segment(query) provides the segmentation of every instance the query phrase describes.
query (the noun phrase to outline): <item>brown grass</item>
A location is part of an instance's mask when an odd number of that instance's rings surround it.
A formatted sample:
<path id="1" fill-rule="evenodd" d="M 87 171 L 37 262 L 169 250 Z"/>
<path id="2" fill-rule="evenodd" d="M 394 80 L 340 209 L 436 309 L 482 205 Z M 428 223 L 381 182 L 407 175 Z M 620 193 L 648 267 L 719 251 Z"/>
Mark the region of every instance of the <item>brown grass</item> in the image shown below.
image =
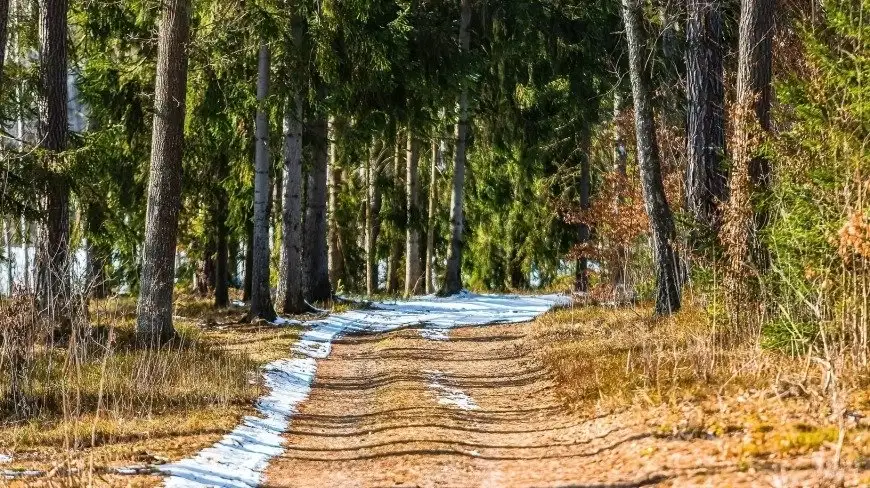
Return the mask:
<path id="1" fill-rule="evenodd" d="M 663 438 L 722 438 L 723 456 L 745 460 L 747 467 L 760 460 L 803 462 L 822 459 L 827 467 L 835 465 L 864 469 L 870 456 L 870 396 L 865 389 L 867 373 L 858 369 L 840 370 L 831 382 L 829 367 L 817 358 L 789 355 L 759 348 L 752 339 L 739 343 L 722 343 L 708 315 L 696 308 L 689 308 L 668 319 L 654 319 L 649 308 L 619 309 L 596 307 L 561 309 L 542 316 L 533 324 L 530 345 L 555 379 L 558 395 L 566 406 L 584 416 L 631 409 Z M 845 416 L 838 413 L 845 402 Z"/>
<path id="2" fill-rule="evenodd" d="M 4 469 L 32 469 L 61 471 L 58 466 L 78 466 L 86 471 L 99 473 L 102 468 L 159 462 L 185 457 L 214 442 L 235 426 L 243 415 L 254 413 L 253 404 L 263 391 L 258 370 L 260 365 L 287 355 L 298 334 L 297 329 L 238 323 L 245 313 L 242 309 L 214 310 L 210 300 L 188 297 L 179 297 L 175 315 L 178 339 L 157 351 L 137 347 L 134 337 L 135 299 L 121 297 L 90 303 L 90 327 L 75 347 L 68 341 L 38 343 L 34 346 L 29 367 L 29 402 L 32 406 L 26 417 L 17 419 L 8 410 L 0 427 L 0 453 L 14 453 L 14 461 L 0 466 Z M 8 389 L 5 375 L 0 381 L 0 389 Z"/>

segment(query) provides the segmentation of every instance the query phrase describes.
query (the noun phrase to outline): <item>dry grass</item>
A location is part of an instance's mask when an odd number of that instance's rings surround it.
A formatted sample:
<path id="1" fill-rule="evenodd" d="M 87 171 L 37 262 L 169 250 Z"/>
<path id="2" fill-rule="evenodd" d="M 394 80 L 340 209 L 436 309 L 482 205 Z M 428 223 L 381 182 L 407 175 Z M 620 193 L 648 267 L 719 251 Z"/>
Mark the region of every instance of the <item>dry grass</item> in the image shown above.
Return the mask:
<path id="1" fill-rule="evenodd" d="M 556 382 L 558 394 L 566 406 L 583 416 L 631 409 L 661 438 L 696 439 L 720 439 L 723 457 L 740 460 L 748 470 L 757 462 L 785 462 L 815 466 L 866 469 L 870 456 L 870 397 L 866 389 L 866 370 L 840 370 L 832 383 L 828 366 L 814 358 L 760 349 L 755 340 L 723 345 L 705 313 L 692 307 L 668 319 L 652 319 L 649 308 L 617 309 L 598 307 L 575 307 L 555 311 L 539 318 L 532 326 L 529 342 Z M 837 404 L 848 404 L 843 415 Z"/>
<path id="2" fill-rule="evenodd" d="M 214 442 L 235 426 L 243 415 L 254 413 L 253 402 L 263 393 L 258 370 L 260 365 L 288 355 L 299 329 L 239 323 L 245 311 L 238 308 L 214 310 L 210 300 L 180 296 L 174 316 L 179 338 L 158 351 L 139 348 L 134 339 L 135 299 L 122 297 L 90 303 L 90 328 L 77 340 L 41 342 L 34 346 L 28 367 L 30 412 L 17 420 L 8 409 L 0 426 L 0 453 L 13 453 L 13 461 L 0 466 L 4 469 L 58 470 L 58 466 L 79 466 L 79 472 L 99 473 L 103 468 L 159 462 L 182 458 Z M 4 374 L 0 388 L 7 389 L 7 378 Z"/>
<path id="3" fill-rule="evenodd" d="M 748 342 L 724 349 L 717 344 L 716 336 L 702 310 L 689 308 L 670 318 L 653 318 L 650 307 L 615 309 L 603 307 L 573 307 L 559 310 L 541 317 L 534 325 L 535 347 L 543 361 L 556 376 L 566 403 L 576 407 L 619 407 L 644 402 L 648 403 L 675 402 L 707 395 L 723 394 L 741 389 L 756 388 L 775 376 L 778 370 L 799 368 L 800 361 L 762 351 Z"/>

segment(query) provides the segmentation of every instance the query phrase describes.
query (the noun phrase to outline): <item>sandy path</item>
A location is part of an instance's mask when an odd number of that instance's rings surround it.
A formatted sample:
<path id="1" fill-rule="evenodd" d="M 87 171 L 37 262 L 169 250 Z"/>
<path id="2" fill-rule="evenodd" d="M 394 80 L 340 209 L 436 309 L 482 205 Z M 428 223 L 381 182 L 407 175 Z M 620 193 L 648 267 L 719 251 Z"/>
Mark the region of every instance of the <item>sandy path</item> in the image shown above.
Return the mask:
<path id="1" fill-rule="evenodd" d="M 546 486 L 551 487 L 717 486 L 831 486 L 829 481 L 821 481 L 812 466 L 782 471 L 774 464 L 765 470 L 747 470 L 724 453 L 737 439 L 684 439 L 658 436 L 652 424 L 629 412 L 589 419 L 561 408 L 547 374 L 534 359 L 523 340 L 526 324 L 460 328 L 450 332 L 448 342 L 423 338 L 418 330 L 405 330 L 371 336 L 348 337 L 337 341 L 330 357 L 321 362 L 310 397 L 301 406 L 286 437 L 286 452 L 270 464 L 263 487 L 466 487 Z M 471 402 L 456 401 L 455 395 L 466 396 Z"/>
<path id="2" fill-rule="evenodd" d="M 577 483 L 591 458 L 601 458 L 620 453 L 620 446 L 633 445 L 650 436 L 627 425 L 614 429 L 613 422 L 583 422 L 560 408 L 544 371 L 532 359 L 522 344 L 523 325 L 462 328 L 451 332 L 449 341 L 426 340 L 415 329 L 374 336 L 348 337 L 336 343 L 332 355 L 320 365 L 312 393 L 293 420 L 285 454 L 272 462 L 264 486 L 569 486 Z M 635 486 L 657 480 L 662 476 L 639 465 L 637 470 L 597 479 Z M 477 408 L 465 409 L 450 401 L 438 402 L 445 397 L 445 391 L 460 391 L 472 399 Z"/>

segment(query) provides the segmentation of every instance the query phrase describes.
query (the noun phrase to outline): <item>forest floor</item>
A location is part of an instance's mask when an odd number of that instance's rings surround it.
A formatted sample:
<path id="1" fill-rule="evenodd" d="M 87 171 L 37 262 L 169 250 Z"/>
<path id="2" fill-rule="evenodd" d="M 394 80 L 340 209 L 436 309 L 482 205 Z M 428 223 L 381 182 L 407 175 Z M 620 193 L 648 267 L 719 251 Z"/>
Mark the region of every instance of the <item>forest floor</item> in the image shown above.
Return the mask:
<path id="1" fill-rule="evenodd" d="M 283 438 L 286 451 L 269 462 L 263 487 L 302 486 L 459 486 L 631 487 L 636 486 L 870 486 L 870 404 L 866 388 L 848 388 L 846 378 L 840 378 L 839 400 L 848 406 L 845 416 L 832 414 L 831 392 L 822 388 L 825 372 L 807 361 L 756 348 L 718 350 L 703 339 L 706 326 L 698 312 L 686 311 L 672 321 L 656 322 L 645 308 L 626 310 L 573 307 L 550 312 L 529 323 L 477 326 L 435 331 L 413 328 L 336 338 L 327 359 L 318 359 L 316 375 L 307 399 L 300 403 Z M 96 447 L 83 448 L 75 456 L 82 473 L 88 472 L 87 459 L 102 469 L 71 478 L 56 470 L 51 476 L 15 479 L 12 486 L 159 486 L 163 480 L 155 475 L 120 476 L 106 468 L 184 459 L 217 441 L 253 408 L 236 401 L 220 407 L 160 412 L 146 418 L 112 418 Z M 214 346 L 251 356 L 255 366 L 282 357 L 299 336 L 299 329 L 225 324 L 206 313 L 189 324 L 202 330 L 199 337 Z M 67 433 L 47 422 L 27 427 L 6 425 L 0 432 L 0 447 L 16 449 L 15 462 L 2 467 L 43 468 L 70 452 Z"/>

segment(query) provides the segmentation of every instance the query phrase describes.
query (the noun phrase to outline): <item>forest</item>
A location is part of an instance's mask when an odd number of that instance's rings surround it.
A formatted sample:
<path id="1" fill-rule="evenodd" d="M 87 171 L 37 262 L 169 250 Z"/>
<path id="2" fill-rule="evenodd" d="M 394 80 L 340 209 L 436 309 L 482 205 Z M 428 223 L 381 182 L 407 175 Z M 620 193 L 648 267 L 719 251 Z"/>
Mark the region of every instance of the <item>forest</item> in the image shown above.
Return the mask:
<path id="1" fill-rule="evenodd" d="M 870 486 L 870 0 L 0 0 L 0 486 L 163 486 L 172 487 L 345 486 Z"/>

